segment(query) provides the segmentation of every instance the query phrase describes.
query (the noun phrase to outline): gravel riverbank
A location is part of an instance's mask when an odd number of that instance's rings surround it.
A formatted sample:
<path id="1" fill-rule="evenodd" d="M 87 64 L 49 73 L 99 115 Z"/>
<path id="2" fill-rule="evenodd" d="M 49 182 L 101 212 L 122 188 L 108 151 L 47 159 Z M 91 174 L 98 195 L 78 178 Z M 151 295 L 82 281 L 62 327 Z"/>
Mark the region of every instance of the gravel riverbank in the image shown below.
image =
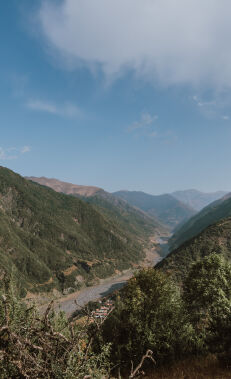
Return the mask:
<path id="1" fill-rule="evenodd" d="M 87 287 L 66 296 L 60 299 L 55 301 L 54 307 L 56 311 L 61 310 L 65 312 L 69 316 L 77 309 L 85 305 L 90 301 L 95 301 L 108 294 L 113 292 L 117 289 L 121 289 L 128 279 L 132 277 L 134 270 L 130 269 L 120 274 L 106 279 L 102 279 L 99 284 L 91 287 Z M 146 256 L 145 260 L 140 265 L 144 267 L 149 267 L 153 266 L 159 262 L 162 258 L 157 252 L 155 247 L 146 250 Z"/>

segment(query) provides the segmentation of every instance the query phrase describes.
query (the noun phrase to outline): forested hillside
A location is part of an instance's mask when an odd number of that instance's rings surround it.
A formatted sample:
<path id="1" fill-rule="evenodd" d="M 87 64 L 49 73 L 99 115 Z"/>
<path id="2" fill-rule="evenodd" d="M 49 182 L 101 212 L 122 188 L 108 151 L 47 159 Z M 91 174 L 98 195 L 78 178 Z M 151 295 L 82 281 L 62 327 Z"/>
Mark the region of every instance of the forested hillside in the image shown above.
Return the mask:
<path id="1" fill-rule="evenodd" d="M 132 206 L 126 201 L 103 190 L 96 187 L 90 186 L 75 185 L 75 184 L 63 182 L 56 179 L 51 179 L 43 177 L 38 178 L 34 177 L 28 177 L 28 179 L 53 189 L 58 192 L 60 192 L 78 197 L 94 206 L 99 212 L 113 223 L 117 224 L 131 234 L 134 238 L 138 237 L 142 239 L 153 233 L 153 228 L 162 235 L 168 233 L 168 227 L 160 222 L 156 217 L 152 216 L 138 208 Z"/>
<path id="2" fill-rule="evenodd" d="M 180 282 L 188 273 L 190 268 L 194 263 L 207 256 L 214 252 L 220 254 L 227 260 L 231 261 L 231 218 L 220 220 L 220 221 L 210 226 L 205 229 L 198 235 L 187 241 L 175 250 L 174 250 L 163 260 L 159 263 L 156 267 L 168 272 L 172 274 Z"/>
<path id="3" fill-rule="evenodd" d="M 96 208 L 96 209 L 106 217 L 117 224 L 124 229 L 133 236 L 142 240 L 147 241 L 149 236 L 153 234 L 153 230 L 155 230 L 156 235 L 167 236 L 169 233 L 169 229 L 158 220 L 157 218 L 149 216 L 146 212 L 141 211 L 141 210 L 131 206 L 127 202 L 122 199 L 116 197 L 104 191 L 100 192 L 90 197 L 84 198 L 82 199 L 86 201 Z"/>
<path id="4" fill-rule="evenodd" d="M 50 189 L 27 180 L 5 168 L 1 167 L 0 172 L 0 256 L 0 264 L 1 270 L 11 271 L 14 267 L 23 294 L 27 289 L 39 291 L 48 290 L 55 287 L 63 291 L 69 289 L 79 288 L 83 283 L 90 283 L 98 277 L 104 277 L 112 274 L 117 270 L 128 268 L 132 264 L 139 261 L 143 256 L 141 245 L 137 238 L 131 238 L 131 233 L 129 233 L 117 223 L 113 223 L 90 205 L 77 198 L 58 193 Z"/>
<path id="5" fill-rule="evenodd" d="M 27 179 L 38 183 L 42 185 L 47 186 L 51 188 L 57 192 L 68 194 L 84 196 L 86 197 L 95 195 L 97 193 L 103 191 L 101 188 L 93 186 L 78 185 L 66 182 L 61 181 L 53 178 L 40 177 L 36 177 L 33 176 L 29 177 L 24 177 Z"/>
<path id="6" fill-rule="evenodd" d="M 139 208 L 148 213 L 151 217 L 155 217 L 162 223 L 168 226 L 172 230 L 179 224 L 186 221 L 196 213 L 193 209 L 176 199 L 172 196 L 167 194 L 155 196 L 139 191 L 119 191 L 114 193 L 114 195 L 127 201 L 131 205 Z"/>
<path id="7" fill-rule="evenodd" d="M 211 225 L 224 218 L 231 217 L 231 201 L 230 194 L 228 194 L 224 197 L 216 201 L 209 205 L 200 212 L 194 216 L 176 230 L 174 234 L 169 241 L 170 251 L 180 246 L 184 242 L 200 233 L 202 230 Z"/>

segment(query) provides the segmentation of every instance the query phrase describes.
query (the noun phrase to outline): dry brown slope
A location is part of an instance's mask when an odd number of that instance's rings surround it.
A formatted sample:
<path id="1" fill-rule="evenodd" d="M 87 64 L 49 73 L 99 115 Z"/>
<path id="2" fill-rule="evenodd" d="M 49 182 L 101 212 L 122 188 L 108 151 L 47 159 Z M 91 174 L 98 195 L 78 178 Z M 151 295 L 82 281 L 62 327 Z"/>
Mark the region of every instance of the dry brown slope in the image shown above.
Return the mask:
<path id="1" fill-rule="evenodd" d="M 26 177 L 27 180 L 30 180 L 51 188 L 57 192 L 59 192 L 67 194 L 78 195 L 86 197 L 88 197 L 92 196 L 101 191 L 103 191 L 101 188 L 93 186 L 78 185 L 61 181 L 53 178 L 40 177 L 36 177 L 30 176 L 32 177 Z"/>

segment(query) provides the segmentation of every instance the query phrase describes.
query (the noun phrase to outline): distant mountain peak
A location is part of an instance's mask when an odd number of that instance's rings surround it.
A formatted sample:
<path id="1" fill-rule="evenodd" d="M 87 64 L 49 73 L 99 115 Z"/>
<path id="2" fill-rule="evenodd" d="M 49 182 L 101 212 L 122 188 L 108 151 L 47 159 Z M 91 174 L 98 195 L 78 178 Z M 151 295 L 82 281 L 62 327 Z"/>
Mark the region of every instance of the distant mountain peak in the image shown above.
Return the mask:
<path id="1" fill-rule="evenodd" d="M 116 191 L 113 195 L 123 199 L 127 201 L 130 205 L 135 206 L 141 209 L 146 212 L 151 216 L 153 216 L 160 220 L 163 224 L 168 226 L 172 230 L 179 224 L 185 221 L 191 217 L 195 214 L 195 210 L 190 207 L 177 199 L 170 194 L 154 195 L 148 194 L 142 191 Z"/>
<path id="2" fill-rule="evenodd" d="M 175 197 L 175 198 L 189 206 L 198 211 L 202 210 L 205 207 L 211 203 L 225 196 L 228 193 L 225 191 L 219 191 L 208 193 L 202 192 L 198 190 L 194 189 L 190 189 L 188 190 L 181 190 L 173 192 L 171 195 Z"/>

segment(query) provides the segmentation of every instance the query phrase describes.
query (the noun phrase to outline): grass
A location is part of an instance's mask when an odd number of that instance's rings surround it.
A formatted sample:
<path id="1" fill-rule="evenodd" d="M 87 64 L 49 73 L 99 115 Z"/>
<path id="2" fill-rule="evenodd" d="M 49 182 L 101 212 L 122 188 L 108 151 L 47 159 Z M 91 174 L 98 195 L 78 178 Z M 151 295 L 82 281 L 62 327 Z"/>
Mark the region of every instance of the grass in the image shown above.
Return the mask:
<path id="1" fill-rule="evenodd" d="M 216 357 L 212 355 L 205 357 L 195 357 L 184 360 L 176 363 L 169 367 L 165 367 L 156 369 L 149 370 L 151 371 L 144 376 L 145 379 L 227 379 L 231 378 L 231 370 L 220 367 L 219 363 Z"/>

